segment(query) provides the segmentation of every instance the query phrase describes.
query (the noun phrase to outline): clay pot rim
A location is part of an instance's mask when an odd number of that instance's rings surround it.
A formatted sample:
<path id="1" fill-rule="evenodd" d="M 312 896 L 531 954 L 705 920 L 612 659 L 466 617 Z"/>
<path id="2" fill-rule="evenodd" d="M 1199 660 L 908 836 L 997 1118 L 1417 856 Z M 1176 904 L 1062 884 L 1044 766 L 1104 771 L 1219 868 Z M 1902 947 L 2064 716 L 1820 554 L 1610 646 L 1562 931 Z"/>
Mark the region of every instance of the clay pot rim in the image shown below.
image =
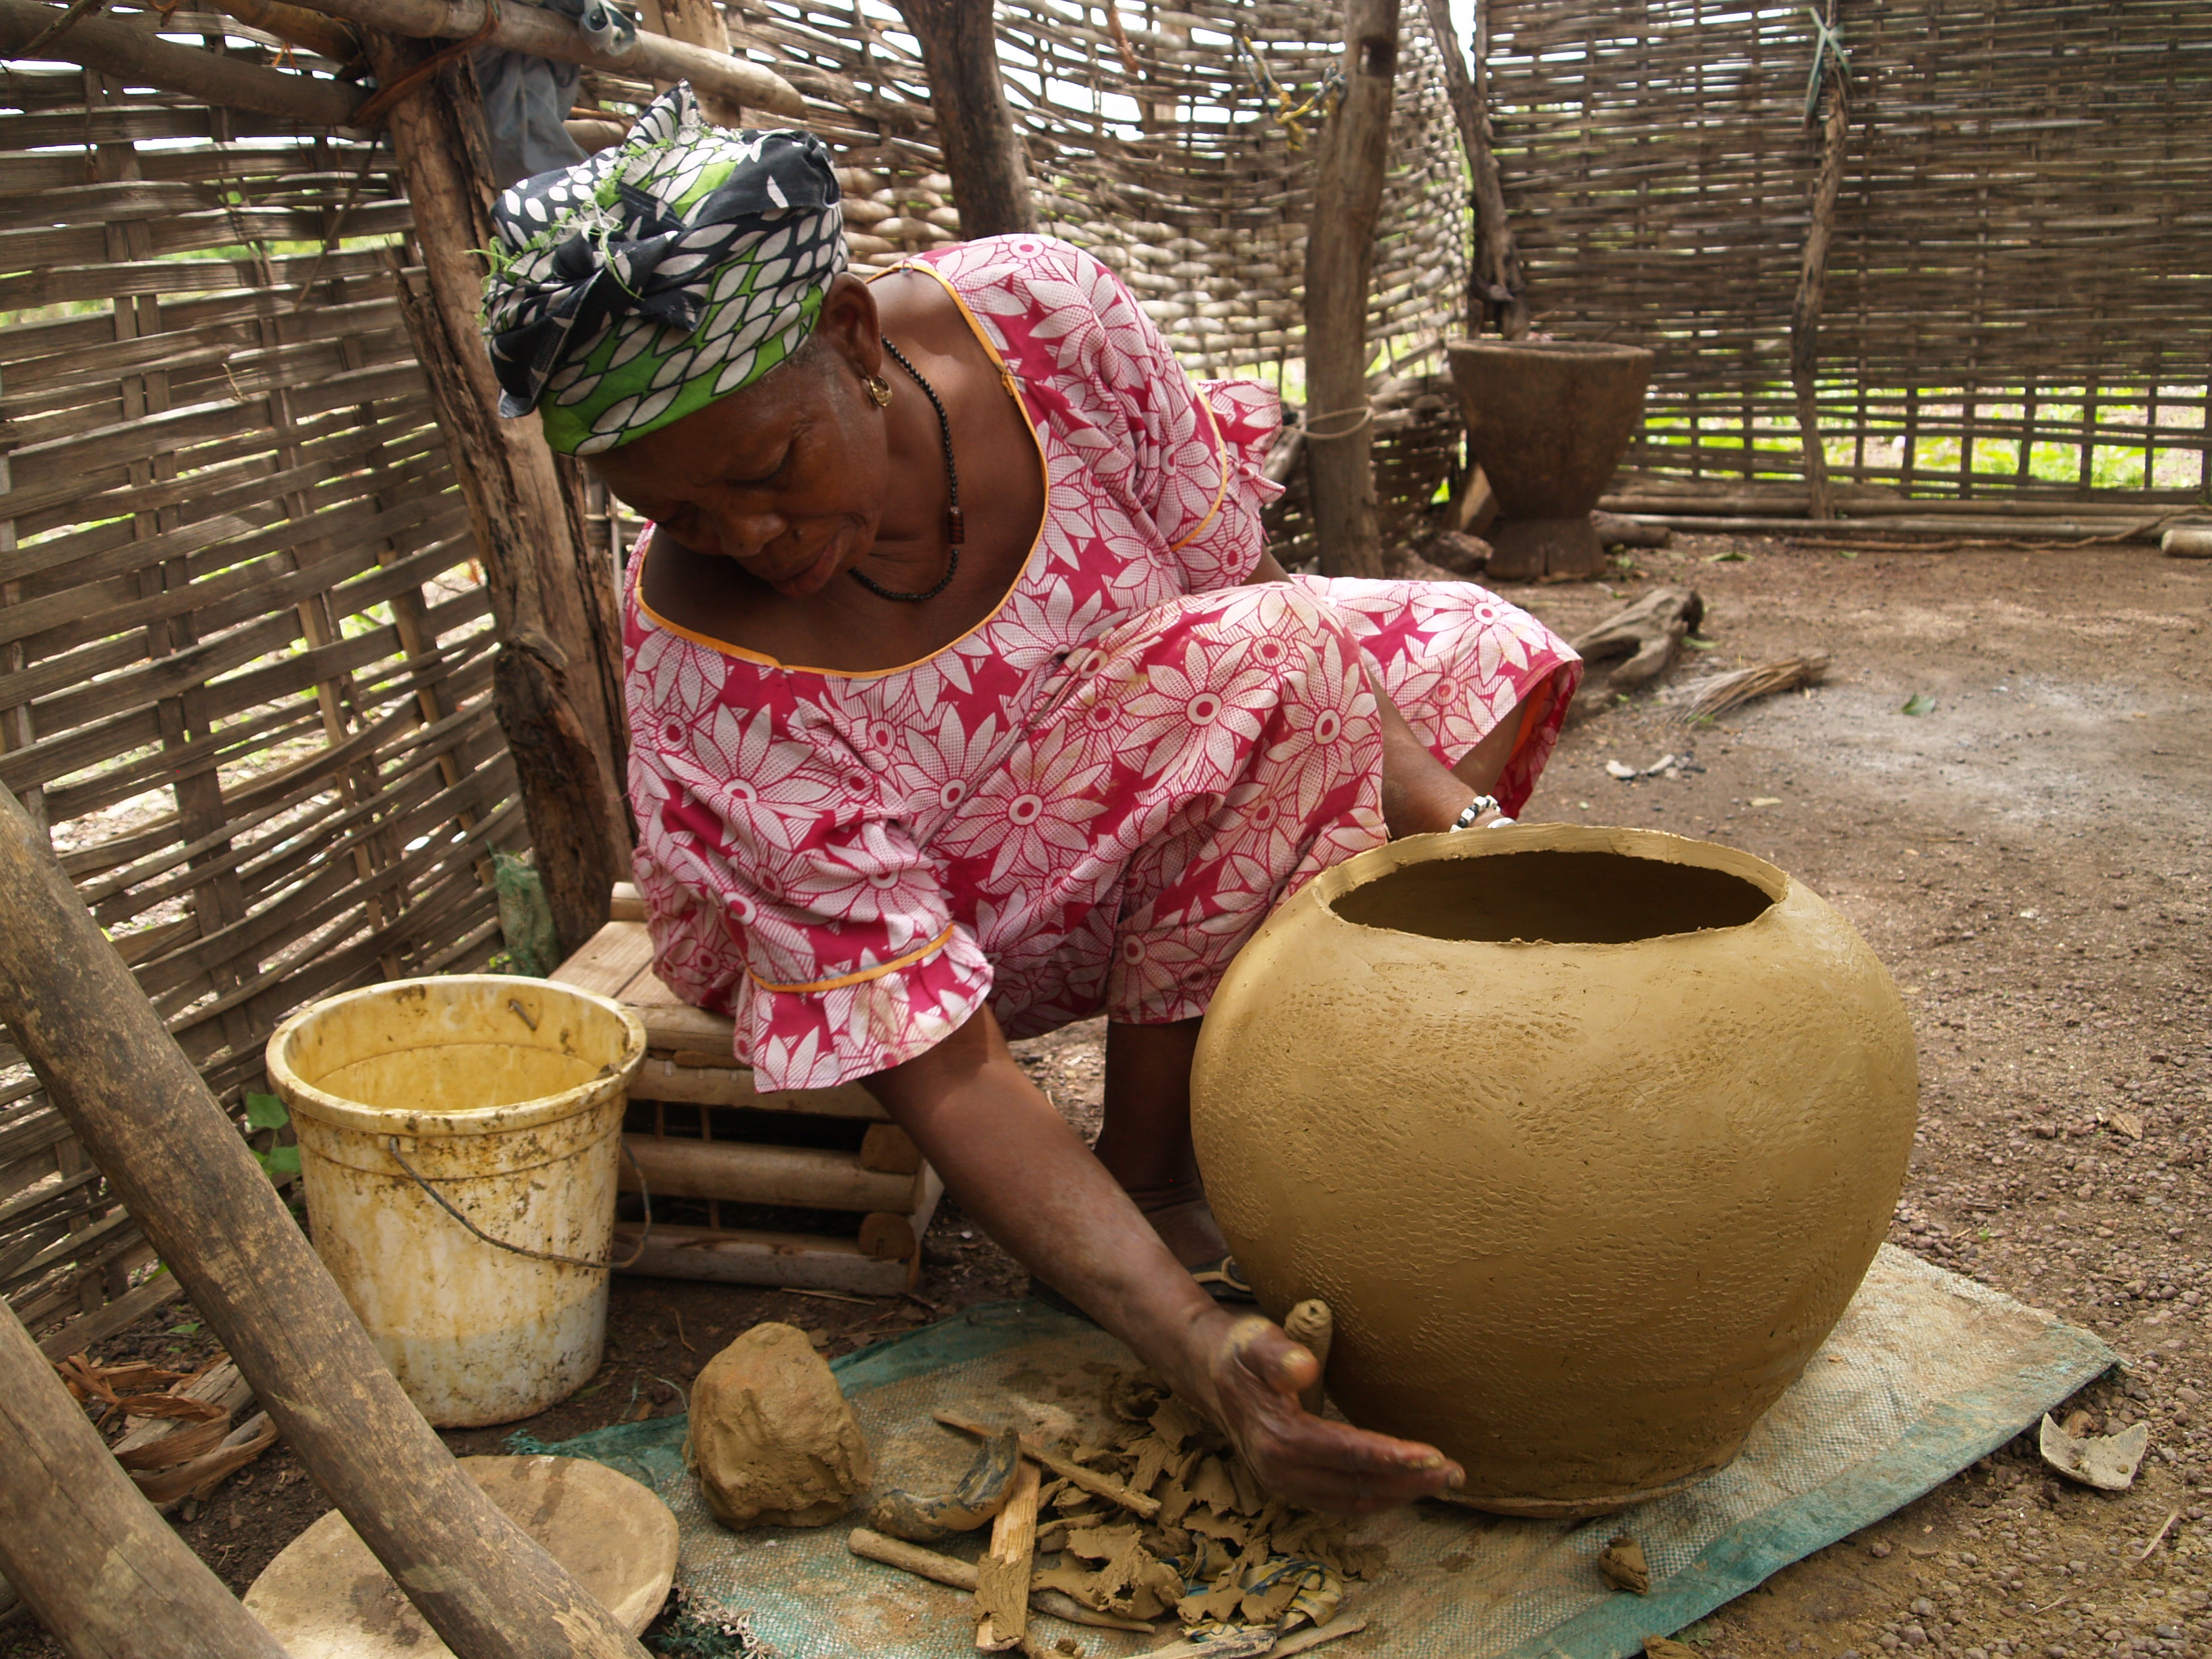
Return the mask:
<path id="1" fill-rule="evenodd" d="M 1510 340 L 1492 337 L 1453 338 L 1446 342 L 1447 357 L 1464 352 L 1500 356 L 1524 355 L 1550 356 L 1610 357 L 1623 360 L 1656 358 L 1652 349 L 1623 343 L 1560 339 L 1540 340 Z"/>
<path id="2" fill-rule="evenodd" d="M 1407 836 L 1348 860 L 1318 876 L 1299 897 L 1310 896 L 1333 925 L 1408 939 L 1429 936 L 1350 919 L 1336 909 L 1336 902 L 1354 890 L 1414 864 L 1544 850 L 1607 852 L 1656 862 L 1689 865 L 1718 871 L 1747 882 L 1768 896 L 1771 902 L 1757 916 L 1741 923 L 1671 933 L 1656 933 L 1622 942 L 1455 939 L 1449 942 L 1459 948 L 1609 952 L 1633 951 L 1662 940 L 1732 937 L 1771 922 L 1796 893 L 1796 884 L 1786 872 L 1741 849 L 1661 831 L 1632 827 L 1566 824 L 1516 824 L 1508 827 Z"/>

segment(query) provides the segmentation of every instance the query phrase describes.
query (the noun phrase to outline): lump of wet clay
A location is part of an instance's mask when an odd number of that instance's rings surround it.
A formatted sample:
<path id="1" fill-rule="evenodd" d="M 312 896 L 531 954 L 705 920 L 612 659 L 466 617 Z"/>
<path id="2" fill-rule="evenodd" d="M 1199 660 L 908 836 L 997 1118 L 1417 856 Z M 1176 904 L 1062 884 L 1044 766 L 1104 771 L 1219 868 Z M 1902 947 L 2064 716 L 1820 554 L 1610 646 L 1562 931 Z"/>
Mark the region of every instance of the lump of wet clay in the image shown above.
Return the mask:
<path id="1" fill-rule="evenodd" d="M 872 1456 L 857 1419 L 829 1368 L 804 1333 L 789 1325 L 765 1322 L 751 1328 L 714 1357 L 698 1375 L 691 1393 L 685 1457 L 712 1514 L 726 1525 L 821 1526 L 838 1519 L 852 1497 L 867 1489 L 872 1475 Z"/>

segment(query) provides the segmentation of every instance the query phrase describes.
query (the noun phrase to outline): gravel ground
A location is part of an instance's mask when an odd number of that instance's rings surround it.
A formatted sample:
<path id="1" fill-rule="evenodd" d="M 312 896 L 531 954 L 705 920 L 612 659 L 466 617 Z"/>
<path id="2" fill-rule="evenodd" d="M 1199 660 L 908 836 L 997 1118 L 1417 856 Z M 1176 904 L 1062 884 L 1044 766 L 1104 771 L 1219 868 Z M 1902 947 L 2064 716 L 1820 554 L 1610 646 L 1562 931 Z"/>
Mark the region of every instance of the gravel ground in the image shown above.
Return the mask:
<path id="1" fill-rule="evenodd" d="M 1793 1566 L 1685 1633 L 1715 1659 L 1932 1649 L 1971 1658 L 2212 1652 L 2212 1455 L 2205 1419 L 2212 1383 L 2212 1277 L 2205 1256 L 2212 1029 L 2206 1010 L 2212 693 L 2205 636 L 2212 568 L 2131 550 L 1925 554 L 1690 538 L 1596 586 L 1505 590 L 1570 635 L 1657 580 L 1688 582 L 1707 598 L 1711 645 L 1676 677 L 1819 648 L 1835 659 L 1826 686 L 1753 705 L 1692 732 L 1647 702 L 1586 718 L 1567 733 L 1528 817 L 1650 825 L 1741 846 L 1790 870 L 1842 908 L 1892 969 L 1916 1014 L 1923 1067 L 1923 1127 L 1892 1241 L 2100 1332 L 2129 1362 L 2076 1399 L 2106 1430 L 2147 1419 L 2153 1449 L 2133 1491 L 2106 1496 L 2048 1479 L 2027 1441 L 2016 1441 L 1885 1521 Z M 930 1231 L 915 1297 L 865 1302 L 628 1279 L 615 1283 L 608 1364 L 583 1395 L 523 1426 L 546 1440 L 680 1407 L 679 1389 L 721 1343 L 763 1317 L 801 1324 L 833 1355 L 975 1302 L 1018 1293 L 1025 1275 L 948 1204 Z M 281 1446 L 191 1512 L 179 1529 L 226 1582 L 240 1589 L 325 1505 Z M 1027 1064 L 1072 1119 L 1095 1126 L 1103 1055 L 1095 1024 L 1024 1045 Z M 206 1338 L 174 1313 L 118 1338 L 100 1357 L 193 1358 Z M 59 1645 L 22 1622 L 0 1632 L 0 1656 L 59 1656 Z M 1607 758 L 1642 768 L 1671 752 L 1669 773 L 1624 784 L 1604 771 Z M 497 1450 L 501 1430 L 449 1434 L 457 1451 Z M 1914 695 L 1934 699 L 1928 714 L 1899 712 Z"/>

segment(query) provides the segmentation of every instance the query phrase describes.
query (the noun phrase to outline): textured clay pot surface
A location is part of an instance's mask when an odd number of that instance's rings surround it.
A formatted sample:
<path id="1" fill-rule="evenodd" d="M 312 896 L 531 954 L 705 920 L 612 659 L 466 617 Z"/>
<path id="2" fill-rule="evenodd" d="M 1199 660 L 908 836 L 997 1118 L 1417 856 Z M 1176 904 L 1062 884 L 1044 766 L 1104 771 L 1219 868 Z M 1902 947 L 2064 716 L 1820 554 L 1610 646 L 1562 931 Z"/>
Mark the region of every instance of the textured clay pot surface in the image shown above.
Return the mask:
<path id="1" fill-rule="evenodd" d="M 1640 421 L 1654 354 L 1642 348 L 1598 342 L 1456 340 L 1447 346 L 1452 373 L 1474 453 L 1484 466 L 1504 518 L 1550 519 L 1585 515 L 1595 507 Z"/>
<path id="2" fill-rule="evenodd" d="M 1336 1330 L 1326 1380 L 1332 1400 L 1354 1424 L 1438 1445 L 1468 1469 L 1467 1501 L 1507 1514 L 1598 1514 L 1691 1482 L 1725 1465 L 1841 1316 L 1885 1234 L 1912 1147 L 1919 1085 L 1911 1028 L 1892 980 L 1849 922 L 1800 883 L 1747 854 L 1656 832 L 1562 825 L 1410 837 L 1327 872 L 1281 907 L 1234 962 L 1206 1018 L 1193 1079 L 1198 1155 L 1218 1218 L 1272 1317 L 1310 1296 L 1332 1304 Z"/>

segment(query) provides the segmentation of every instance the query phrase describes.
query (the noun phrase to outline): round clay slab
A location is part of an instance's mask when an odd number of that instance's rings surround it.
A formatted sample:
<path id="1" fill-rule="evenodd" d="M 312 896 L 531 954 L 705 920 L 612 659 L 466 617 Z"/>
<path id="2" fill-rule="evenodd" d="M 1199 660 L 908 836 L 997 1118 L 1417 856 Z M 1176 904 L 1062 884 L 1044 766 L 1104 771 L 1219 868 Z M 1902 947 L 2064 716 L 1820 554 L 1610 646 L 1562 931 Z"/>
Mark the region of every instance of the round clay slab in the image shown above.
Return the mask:
<path id="1" fill-rule="evenodd" d="M 650 1489 L 625 1475 L 587 1460 L 542 1456 L 469 1456 L 459 1462 L 499 1507 L 564 1566 L 632 1632 L 641 1632 L 660 1610 L 672 1583 L 678 1553 L 678 1525 L 672 1511 Z M 243 1597 L 244 1602 L 294 1659 L 451 1659 L 449 1652 L 338 1511 L 319 1518 L 271 1561 Z"/>

